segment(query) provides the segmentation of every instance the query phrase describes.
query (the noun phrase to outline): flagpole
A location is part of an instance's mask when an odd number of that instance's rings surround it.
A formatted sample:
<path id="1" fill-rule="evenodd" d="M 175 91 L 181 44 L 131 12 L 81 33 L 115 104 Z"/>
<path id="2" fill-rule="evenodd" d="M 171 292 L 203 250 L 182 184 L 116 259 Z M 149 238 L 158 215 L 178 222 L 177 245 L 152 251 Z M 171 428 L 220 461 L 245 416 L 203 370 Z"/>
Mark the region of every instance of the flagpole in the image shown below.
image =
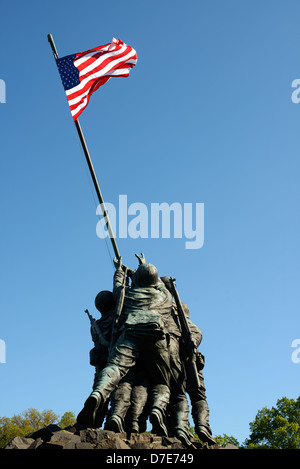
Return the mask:
<path id="1" fill-rule="evenodd" d="M 119 259 L 120 255 L 118 248 L 112 228 L 110 222 L 108 215 L 102 195 L 97 179 L 92 162 L 85 140 L 78 118 L 74 122 L 77 131 L 84 153 L 86 160 L 94 185 L 101 208 L 104 217 L 106 222 L 106 226 L 108 231 L 116 258 Z M 48 39 L 55 59 L 58 59 L 58 54 L 52 35 L 48 33 Z"/>

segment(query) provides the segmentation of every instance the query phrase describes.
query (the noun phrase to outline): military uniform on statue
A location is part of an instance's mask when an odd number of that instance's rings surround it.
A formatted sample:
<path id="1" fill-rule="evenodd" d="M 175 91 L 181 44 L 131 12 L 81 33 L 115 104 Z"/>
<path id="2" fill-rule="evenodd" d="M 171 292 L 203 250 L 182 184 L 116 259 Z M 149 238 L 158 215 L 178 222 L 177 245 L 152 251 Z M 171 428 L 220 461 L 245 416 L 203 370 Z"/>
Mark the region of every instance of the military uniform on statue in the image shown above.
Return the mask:
<path id="1" fill-rule="evenodd" d="M 93 427 L 95 423 L 95 417 L 98 410 L 102 407 L 121 380 L 137 362 L 139 358 L 143 361 L 152 384 L 149 391 L 150 413 L 150 420 L 156 434 L 168 434 L 164 423 L 166 410 L 170 396 L 170 360 L 167 339 L 167 320 L 171 313 L 172 305 L 172 296 L 158 276 L 157 268 L 151 264 L 143 262 L 133 274 L 132 286 L 125 288 L 125 294 L 122 312 L 123 323 L 119 338 L 110 352 L 107 365 L 100 373 L 95 381 L 93 391 L 87 400 L 84 407 L 77 417 L 77 422 Z M 124 271 L 120 260 L 115 262 L 117 267 L 114 277 L 113 291 L 115 296 L 119 297 L 119 290 L 124 286 Z"/>

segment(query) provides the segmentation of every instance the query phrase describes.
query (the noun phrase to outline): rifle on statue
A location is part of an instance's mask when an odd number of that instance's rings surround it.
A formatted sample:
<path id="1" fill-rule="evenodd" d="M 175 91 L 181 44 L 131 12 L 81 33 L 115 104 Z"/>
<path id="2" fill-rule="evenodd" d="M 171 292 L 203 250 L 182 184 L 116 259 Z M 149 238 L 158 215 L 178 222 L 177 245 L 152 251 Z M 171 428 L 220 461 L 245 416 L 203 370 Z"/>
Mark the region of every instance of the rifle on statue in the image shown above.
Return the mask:
<path id="1" fill-rule="evenodd" d="M 92 317 L 92 316 L 86 308 L 85 312 L 88 316 L 90 320 L 91 328 L 91 333 L 92 339 L 96 347 L 103 346 L 108 347 L 109 345 L 108 341 L 104 338 L 98 325 L 96 319 Z"/>
<path id="2" fill-rule="evenodd" d="M 175 285 L 175 279 L 170 278 L 170 282 L 173 296 L 177 307 L 178 316 L 181 328 L 182 337 L 185 347 L 185 353 L 187 356 L 187 358 L 184 362 L 184 366 L 186 374 L 187 382 L 186 387 L 188 392 L 195 390 L 199 388 L 200 384 L 196 362 L 197 354 L 197 350 L 193 341 L 190 329 Z"/>

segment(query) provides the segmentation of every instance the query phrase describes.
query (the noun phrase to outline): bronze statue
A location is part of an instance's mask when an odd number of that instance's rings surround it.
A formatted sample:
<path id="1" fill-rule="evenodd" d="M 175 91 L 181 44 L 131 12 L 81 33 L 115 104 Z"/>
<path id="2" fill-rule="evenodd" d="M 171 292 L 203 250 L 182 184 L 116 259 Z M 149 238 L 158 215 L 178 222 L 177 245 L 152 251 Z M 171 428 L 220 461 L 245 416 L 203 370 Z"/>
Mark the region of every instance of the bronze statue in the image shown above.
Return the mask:
<path id="1" fill-rule="evenodd" d="M 96 296 L 95 305 L 101 314 L 101 319 L 95 321 L 87 310 L 91 323 L 91 332 L 95 347 L 90 352 L 90 363 L 96 368 L 92 391 L 77 418 L 78 423 L 88 427 L 99 428 L 106 419 L 104 428 L 118 432 L 142 432 L 146 430 L 148 417 L 152 426 L 152 432 L 158 435 L 178 437 L 188 448 L 190 443 L 188 393 L 191 402 L 195 431 L 201 440 L 211 445 L 215 443 L 209 424 L 209 414 L 202 371 L 204 364 L 204 357 L 197 351 L 202 339 L 202 332 L 190 319 L 189 310 L 186 304 L 180 301 L 174 281 L 171 277 L 159 277 L 156 267 L 146 261 L 143 253 L 138 257 L 139 263 L 137 270 L 131 270 L 122 264 L 122 258 L 114 259 L 115 269 L 112 292 L 103 290 Z"/>
<path id="2" fill-rule="evenodd" d="M 170 362 L 167 338 L 167 321 L 172 309 L 172 296 L 163 283 L 159 278 L 156 267 L 143 261 L 133 274 L 132 286 L 125 286 L 125 270 L 122 265 L 122 258 L 115 260 L 116 271 L 114 275 L 113 292 L 117 304 L 124 290 L 122 302 L 122 322 L 117 339 L 110 351 L 106 365 L 96 378 L 92 392 L 86 401 L 82 411 L 78 414 L 77 421 L 82 424 L 91 427 L 95 426 L 97 413 L 101 411 L 112 393 L 121 380 L 137 362 L 138 359 L 142 359 L 150 379 L 153 384 L 149 390 L 150 420 L 152 424 L 154 433 L 167 436 L 167 430 L 165 426 L 165 414 L 170 395 Z"/>

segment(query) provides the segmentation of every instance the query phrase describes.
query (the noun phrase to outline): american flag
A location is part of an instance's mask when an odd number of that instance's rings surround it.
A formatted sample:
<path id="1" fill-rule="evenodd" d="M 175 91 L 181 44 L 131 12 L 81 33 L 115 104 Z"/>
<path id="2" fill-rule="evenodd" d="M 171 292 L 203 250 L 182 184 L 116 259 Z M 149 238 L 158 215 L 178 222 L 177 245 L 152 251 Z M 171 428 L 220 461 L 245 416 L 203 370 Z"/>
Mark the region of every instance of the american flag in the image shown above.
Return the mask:
<path id="1" fill-rule="evenodd" d="M 130 69 L 134 67 L 137 62 L 137 54 L 135 50 L 118 39 L 113 38 L 111 43 L 83 52 L 56 59 L 58 68 L 70 107 L 71 113 L 74 121 L 76 120 L 87 105 L 92 94 L 95 91 L 112 77 L 128 77 Z"/>

